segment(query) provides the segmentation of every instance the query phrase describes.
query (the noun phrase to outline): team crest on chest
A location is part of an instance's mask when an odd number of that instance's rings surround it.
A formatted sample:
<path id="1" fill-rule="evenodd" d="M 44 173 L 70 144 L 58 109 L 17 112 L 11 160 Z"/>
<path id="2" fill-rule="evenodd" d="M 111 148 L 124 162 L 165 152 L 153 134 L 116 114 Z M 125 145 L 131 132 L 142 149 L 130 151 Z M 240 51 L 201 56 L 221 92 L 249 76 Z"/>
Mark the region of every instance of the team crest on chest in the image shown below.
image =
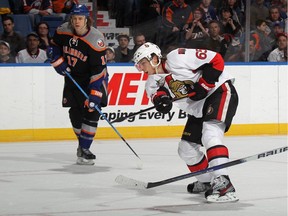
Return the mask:
<path id="1" fill-rule="evenodd" d="M 183 97 L 188 95 L 188 89 L 186 89 L 190 86 L 193 86 L 194 82 L 190 80 L 181 81 L 177 80 L 174 80 L 172 76 L 170 75 L 169 75 L 165 77 L 165 80 L 169 87 L 171 91 L 175 96 L 177 98 Z"/>

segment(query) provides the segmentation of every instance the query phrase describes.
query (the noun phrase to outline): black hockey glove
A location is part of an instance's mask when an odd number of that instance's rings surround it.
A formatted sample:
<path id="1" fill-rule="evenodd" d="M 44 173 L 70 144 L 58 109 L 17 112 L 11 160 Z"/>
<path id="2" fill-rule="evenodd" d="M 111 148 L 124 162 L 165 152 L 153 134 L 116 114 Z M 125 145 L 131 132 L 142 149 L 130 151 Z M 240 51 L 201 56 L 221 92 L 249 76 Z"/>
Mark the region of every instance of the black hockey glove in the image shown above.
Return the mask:
<path id="1" fill-rule="evenodd" d="M 194 101 L 198 101 L 204 99 L 207 95 L 210 90 L 215 87 L 215 84 L 206 82 L 202 77 L 201 77 L 198 82 L 193 85 L 191 89 L 190 85 L 187 89 L 188 89 L 188 95 L 190 99 Z"/>
<path id="2" fill-rule="evenodd" d="M 164 87 L 160 87 L 157 91 L 153 98 L 152 99 L 153 102 L 156 107 L 156 110 L 164 114 L 168 113 L 172 108 L 172 101 L 168 90 Z"/>

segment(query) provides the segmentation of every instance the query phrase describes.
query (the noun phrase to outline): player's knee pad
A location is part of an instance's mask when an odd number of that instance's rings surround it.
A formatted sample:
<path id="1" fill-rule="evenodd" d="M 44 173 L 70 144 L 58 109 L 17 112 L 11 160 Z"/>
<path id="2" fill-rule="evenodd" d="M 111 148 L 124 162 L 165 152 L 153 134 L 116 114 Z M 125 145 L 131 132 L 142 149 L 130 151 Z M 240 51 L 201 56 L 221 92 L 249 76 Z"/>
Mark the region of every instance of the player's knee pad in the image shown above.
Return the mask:
<path id="1" fill-rule="evenodd" d="M 189 142 L 185 140 L 181 140 L 179 143 L 178 148 L 178 154 L 182 160 L 184 160 L 187 165 L 193 165 L 199 162 L 203 157 L 204 153 L 201 151 L 200 150 L 200 145 L 195 143 Z"/>
<path id="2" fill-rule="evenodd" d="M 222 145 L 224 136 L 225 127 L 225 123 L 218 121 L 206 121 L 208 122 L 203 122 L 202 137 L 202 143 L 206 149 L 208 149 L 214 146 L 218 145 Z"/>
<path id="3" fill-rule="evenodd" d="M 202 138 L 202 142 L 206 149 L 207 158 L 210 166 L 213 166 L 218 165 L 224 163 L 228 161 L 229 155 L 228 149 L 223 143 L 224 134 L 225 128 L 225 123 L 218 121 L 209 121 L 203 123 Z"/>

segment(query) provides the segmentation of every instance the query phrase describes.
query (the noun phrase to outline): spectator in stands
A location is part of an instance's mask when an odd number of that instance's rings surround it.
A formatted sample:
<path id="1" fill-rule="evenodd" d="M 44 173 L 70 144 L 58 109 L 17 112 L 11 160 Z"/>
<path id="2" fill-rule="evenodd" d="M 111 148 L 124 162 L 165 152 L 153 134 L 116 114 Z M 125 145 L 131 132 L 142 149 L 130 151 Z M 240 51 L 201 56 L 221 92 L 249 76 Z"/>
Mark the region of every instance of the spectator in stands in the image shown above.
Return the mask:
<path id="1" fill-rule="evenodd" d="M 209 28 L 208 34 L 209 32 L 209 37 L 205 38 L 203 45 L 203 48 L 205 48 L 221 54 L 224 59 L 228 46 L 231 44 L 228 44 L 232 41 L 229 41 L 221 35 L 221 26 L 220 22 L 216 20 L 212 20 L 208 25 L 208 30 Z M 229 37 L 228 39 L 230 39 Z"/>
<path id="2" fill-rule="evenodd" d="M 10 3 L 9 5 L 9 0 L 1 0 L 0 3 L 0 15 L 10 14 L 11 12 Z"/>
<path id="3" fill-rule="evenodd" d="M 118 62 L 130 62 L 132 60 L 133 56 L 133 52 L 132 50 L 128 48 L 130 40 L 129 36 L 126 34 L 119 34 L 117 38 L 119 45 L 115 51 L 115 61 Z"/>
<path id="4" fill-rule="evenodd" d="M 266 2 L 266 6 L 270 8 L 271 6 L 275 6 L 279 8 L 280 10 L 280 14 L 281 18 L 285 20 L 286 18 L 287 20 L 287 0 L 271 0 L 268 2 Z"/>
<path id="5" fill-rule="evenodd" d="M 4 30 L 3 34 L 0 37 L 0 39 L 5 41 L 9 43 L 10 47 L 10 51 L 12 56 L 15 57 L 20 50 L 25 48 L 25 41 L 23 37 L 19 34 L 14 31 L 14 21 L 12 17 L 10 16 L 6 16 L 2 18 L 2 23 Z"/>
<path id="6" fill-rule="evenodd" d="M 222 25 L 222 33 L 225 34 L 230 34 L 234 36 L 235 37 L 240 37 L 242 33 L 242 26 L 237 21 L 232 18 L 232 15 L 233 13 L 231 8 L 225 7 L 227 8 L 222 8 L 220 11 L 220 21 Z"/>
<path id="7" fill-rule="evenodd" d="M 132 50 L 133 52 L 133 56 L 134 54 L 139 47 L 145 43 L 146 43 L 146 39 L 144 34 L 139 32 L 137 33 L 133 36 L 134 46 Z"/>
<path id="8" fill-rule="evenodd" d="M 203 19 L 204 13 L 203 9 L 199 7 L 193 11 L 194 18 L 192 22 L 189 26 L 185 35 L 186 44 L 185 46 L 189 48 L 199 48 L 203 47 L 203 42 L 205 38 L 205 37 L 209 37 L 208 29 L 207 24 Z"/>
<path id="9" fill-rule="evenodd" d="M 200 3 L 200 8 L 202 8 L 204 12 L 204 18 L 203 18 L 206 23 L 208 23 L 213 20 L 219 20 L 217 14 L 217 12 L 214 6 L 211 5 L 212 0 L 202 0 L 201 5 Z"/>
<path id="10" fill-rule="evenodd" d="M 278 34 L 286 32 L 284 30 L 284 23 L 278 23 L 276 22 L 273 27 L 272 30 L 273 34 L 273 38 L 276 38 Z"/>
<path id="11" fill-rule="evenodd" d="M 115 52 L 114 48 L 109 46 L 110 47 L 107 47 L 106 51 L 106 55 L 107 63 L 115 63 Z"/>
<path id="12" fill-rule="evenodd" d="M 234 37 L 233 35 L 229 34 L 222 34 L 222 36 L 226 42 L 228 47 L 227 46 L 226 52 L 224 57 L 224 61 L 228 62 L 235 61 L 233 58 L 235 53 L 239 53 L 242 47 L 242 45 L 238 37 Z"/>
<path id="13" fill-rule="evenodd" d="M 51 15 L 53 13 L 53 9 L 51 0 L 21 0 L 23 1 L 24 13 L 29 14 L 45 16 Z"/>
<path id="14" fill-rule="evenodd" d="M 8 42 L 1 40 L 0 43 L 0 63 L 15 63 L 15 59 L 14 57 L 10 55 L 10 46 Z"/>
<path id="15" fill-rule="evenodd" d="M 256 38 L 251 35 L 250 34 L 249 47 L 249 62 L 259 61 L 258 60 L 256 54 Z M 246 43 L 240 44 L 241 45 L 241 49 L 240 47 L 239 52 L 236 52 L 230 56 L 229 57 L 228 61 L 233 62 L 244 62 L 245 60 L 245 48 L 244 44 Z"/>
<path id="16" fill-rule="evenodd" d="M 269 11 L 267 7 L 265 6 L 264 1 L 265 0 L 254 0 L 251 5 L 250 10 L 250 23 L 251 29 L 255 29 L 256 27 L 256 21 L 262 19 L 260 20 L 265 20 L 269 15 Z"/>
<path id="17" fill-rule="evenodd" d="M 232 11 L 232 19 L 236 21 L 243 27 L 245 23 L 245 14 L 244 6 L 242 0 L 225 0 L 223 6 L 226 7 L 230 8 Z"/>
<path id="18" fill-rule="evenodd" d="M 40 41 L 39 37 L 36 33 L 32 32 L 33 33 L 28 34 L 26 38 L 26 49 L 24 49 L 19 51 L 16 57 L 16 62 L 19 63 L 43 63 L 46 61 L 47 57 L 46 52 L 43 50 L 39 48 Z"/>
<path id="19" fill-rule="evenodd" d="M 36 33 L 38 34 L 40 41 L 39 48 L 45 50 L 47 49 L 47 47 L 52 45 L 52 39 L 49 34 L 49 27 L 48 23 L 44 22 L 41 22 L 37 24 L 36 29 Z"/>
<path id="20" fill-rule="evenodd" d="M 180 44 L 184 44 L 185 42 L 184 34 L 186 33 L 186 30 L 193 19 L 193 16 L 191 7 L 185 3 L 185 0 L 173 0 L 173 1 L 166 3 L 163 8 L 162 15 L 162 28 L 161 37 L 159 38 L 160 44 L 160 48 L 165 52 L 168 47 L 171 46 Z"/>
<path id="21" fill-rule="evenodd" d="M 53 12 L 57 14 L 57 15 L 62 17 L 63 19 L 68 21 L 69 15 L 72 9 L 75 5 L 79 4 L 78 0 L 52 0 Z"/>
<path id="22" fill-rule="evenodd" d="M 269 36 L 270 32 L 267 32 L 267 28 L 266 21 L 261 19 L 256 21 L 256 30 L 251 32 L 254 38 L 255 36 L 256 40 L 256 50 L 257 50 L 256 54 L 256 58 L 260 60 L 261 61 L 267 61 L 268 54 L 271 52 L 275 42 L 275 40 Z"/>
<path id="23" fill-rule="evenodd" d="M 277 38 L 277 45 L 278 47 L 271 52 L 270 51 L 268 58 L 266 59 L 270 62 L 287 62 L 287 34 L 284 33 L 280 33 Z"/>
<path id="24" fill-rule="evenodd" d="M 280 15 L 280 11 L 279 7 L 275 6 L 271 6 L 269 9 L 269 15 L 266 20 L 266 23 L 272 31 L 272 28 L 273 30 L 274 24 L 279 23 L 284 25 L 285 23 L 284 24 L 284 20 Z"/>
<path id="25" fill-rule="evenodd" d="M 74 5 L 79 4 L 78 0 L 52 0 L 53 11 L 58 14 L 61 13 L 69 14 Z"/>

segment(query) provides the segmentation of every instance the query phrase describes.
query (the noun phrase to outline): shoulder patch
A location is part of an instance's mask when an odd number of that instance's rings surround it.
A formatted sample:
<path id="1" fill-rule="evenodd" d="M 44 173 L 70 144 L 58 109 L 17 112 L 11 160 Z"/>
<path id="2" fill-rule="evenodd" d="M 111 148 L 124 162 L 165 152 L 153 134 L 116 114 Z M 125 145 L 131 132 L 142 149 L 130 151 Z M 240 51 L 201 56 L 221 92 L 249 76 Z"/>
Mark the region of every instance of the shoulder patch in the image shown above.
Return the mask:
<path id="1" fill-rule="evenodd" d="M 103 39 L 101 38 L 97 40 L 97 45 L 100 47 L 105 48 L 105 43 Z"/>
<path id="2" fill-rule="evenodd" d="M 106 46 L 104 37 L 102 33 L 97 29 L 93 27 L 91 27 L 90 31 L 86 36 L 81 38 L 83 40 L 93 49 L 100 51 L 102 51 L 106 49 Z"/>

